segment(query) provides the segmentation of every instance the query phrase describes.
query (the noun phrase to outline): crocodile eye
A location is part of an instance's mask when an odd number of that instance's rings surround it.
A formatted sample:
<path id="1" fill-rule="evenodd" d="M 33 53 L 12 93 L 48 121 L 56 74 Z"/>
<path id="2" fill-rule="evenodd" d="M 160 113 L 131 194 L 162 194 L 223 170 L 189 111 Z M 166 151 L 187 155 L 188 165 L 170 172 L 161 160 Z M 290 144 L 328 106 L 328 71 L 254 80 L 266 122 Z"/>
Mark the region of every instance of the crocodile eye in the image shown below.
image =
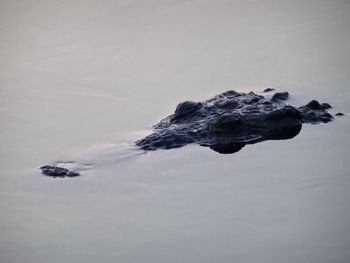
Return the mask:
<path id="1" fill-rule="evenodd" d="M 293 107 L 289 106 L 285 106 L 284 108 L 276 110 L 268 114 L 266 117 L 267 120 L 283 120 L 287 118 L 292 118 L 301 119 L 302 117 L 302 116 L 299 110 L 298 110 Z"/>
<path id="2" fill-rule="evenodd" d="M 243 122 L 239 116 L 237 115 L 231 115 L 227 116 L 223 116 L 218 119 L 215 121 L 210 123 L 208 129 L 209 127 L 209 132 L 213 133 L 214 134 L 230 134 L 235 132 L 240 127 Z"/>
<path id="3" fill-rule="evenodd" d="M 187 101 L 180 103 L 176 108 L 175 113 L 175 117 L 177 118 L 181 118 L 190 115 L 202 107 L 202 103 L 198 102 Z"/>

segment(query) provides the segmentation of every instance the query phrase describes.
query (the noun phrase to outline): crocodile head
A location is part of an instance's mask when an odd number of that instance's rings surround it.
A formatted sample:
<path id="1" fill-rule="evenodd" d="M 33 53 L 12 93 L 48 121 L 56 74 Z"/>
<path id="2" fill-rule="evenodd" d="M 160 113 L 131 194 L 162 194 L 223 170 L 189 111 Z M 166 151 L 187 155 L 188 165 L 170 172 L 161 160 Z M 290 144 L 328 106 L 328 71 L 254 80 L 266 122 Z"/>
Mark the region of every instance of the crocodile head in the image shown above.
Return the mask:
<path id="1" fill-rule="evenodd" d="M 231 153 L 236 152 L 246 145 L 268 140 L 283 140 L 293 138 L 300 132 L 303 123 L 307 122 L 310 123 L 329 122 L 333 117 L 326 110 L 329 104 L 323 104 L 313 101 L 302 107 L 298 108 L 284 104 L 290 94 L 286 92 L 274 94 L 271 98 L 256 94 L 252 92 L 248 93 L 239 93 L 232 90 L 223 93 L 203 102 L 197 102 L 187 101 L 179 104 L 176 108 L 175 113 L 165 118 L 154 126 L 154 132 L 148 136 L 140 140 L 136 141 L 136 144 L 145 150 L 168 149 L 181 147 L 193 143 L 208 147 L 220 153 Z"/>

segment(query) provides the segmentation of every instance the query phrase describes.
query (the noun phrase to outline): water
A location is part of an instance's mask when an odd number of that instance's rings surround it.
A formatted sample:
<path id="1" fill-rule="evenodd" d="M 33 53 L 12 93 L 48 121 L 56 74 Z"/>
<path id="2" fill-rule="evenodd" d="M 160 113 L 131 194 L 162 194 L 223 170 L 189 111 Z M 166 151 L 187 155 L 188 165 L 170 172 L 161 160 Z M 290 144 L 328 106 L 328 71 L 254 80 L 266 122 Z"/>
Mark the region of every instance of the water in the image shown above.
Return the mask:
<path id="1" fill-rule="evenodd" d="M 202 147 L 191 146 L 179 149 L 141 154 L 130 148 L 132 141 L 148 133 L 151 125 L 174 110 L 178 102 L 185 100 L 203 100 L 228 89 L 259 91 L 268 86 L 292 93 L 291 104 L 300 105 L 314 98 L 334 105 L 333 112 L 349 113 L 350 53 L 349 41 L 350 5 L 348 1 L 195 1 L 58 1 L 29 1 L 0 1 L 0 161 L 2 170 L 0 176 L 0 262 L 285 262 L 348 262 L 350 258 L 349 166 L 348 158 L 350 123 L 347 115 L 327 125 L 305 125 L 299 135 L 292 140 L 277 142 L 270 141 L 247 147 L 235 155 L 220 155 Z M 87 157 L 96 162 L 82 176 L 68 180 L 43 177 L 37 169 L 41 165 L 57 161 L 83 160 Z"/>

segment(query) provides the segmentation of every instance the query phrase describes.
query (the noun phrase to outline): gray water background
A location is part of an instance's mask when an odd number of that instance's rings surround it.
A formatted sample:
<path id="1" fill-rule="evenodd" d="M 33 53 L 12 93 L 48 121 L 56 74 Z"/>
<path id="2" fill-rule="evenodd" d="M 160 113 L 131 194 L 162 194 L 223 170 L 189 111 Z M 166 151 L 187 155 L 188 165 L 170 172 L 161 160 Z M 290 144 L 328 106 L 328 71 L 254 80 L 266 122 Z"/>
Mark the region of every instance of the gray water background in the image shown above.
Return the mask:
<path id="1" fill-rule="evenodd" d="M 246 147 L 235 155 L 219 155 L 206 148 L 191 146 L 180 149 L 140 154 L 129 148 L 132 141 L 147 134 L 152 123 L 173 112 L 178 102 L 186 100 L 201 101 L 226 90 L 259 91 L 268 86 L 292 93 L 291 103 L 300 105 L 314 98 L 334 105 L 332 112 L 350 112 L 350 1 L 305 0 L 301 1 L 181 1 L 84 1 L 0 0 L 0 262 L 162 262 L 350 262 L 350 183 L 349 172 L 350 124 L 348 115 L 326 125 L 306 125 L 295 139 L 281 142 L 272 141 Z M 98 168 L 88 170 L 83 176 L 70 180 L 53 179 L 42 176 L 37 169 L 41 165 L 61 160 L 83 160 L 86 155 L 95 160 Z"/>

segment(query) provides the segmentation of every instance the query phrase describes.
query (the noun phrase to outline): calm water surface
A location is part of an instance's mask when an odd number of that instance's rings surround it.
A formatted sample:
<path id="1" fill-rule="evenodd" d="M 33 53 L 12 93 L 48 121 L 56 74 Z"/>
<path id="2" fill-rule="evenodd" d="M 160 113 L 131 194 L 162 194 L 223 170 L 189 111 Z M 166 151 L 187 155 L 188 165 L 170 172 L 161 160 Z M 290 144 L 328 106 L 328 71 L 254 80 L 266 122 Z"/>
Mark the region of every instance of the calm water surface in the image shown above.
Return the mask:
<path id="1" fill-rule="evenodd" d="M 147 134 L 152 123 L 173 112 L 178 102 L 185 100 L 204 100 L 225 90 L 258 91 L 270 86 L 292 93 L 291 104 L 299 105 L 314 99 L 333 104 L 332 112 L 350 112 L 350 2 L 317 0 L 293 1 L 161 1 L 84 1 L 2 0 L 0 4 L 0 228 L 0 262 L 128 262 L 132 263 L 197 262 L 350 262 L 350 179 L 349 174 L 350 124 L 348 114 L 327 125 L 306 125 L 295 139 L 281 142 L 271 141 L 249 146 L 235 155 L 220 155 L 206 148 L 191 146 L 180 149 L 143 154 L 132 148 L 131 142 Z M 89 161 L 93 166 L 80 177 L 72 179 L 53 179 L 42 176 L 37 169 L 41 165 L 61 160 Z"/>

